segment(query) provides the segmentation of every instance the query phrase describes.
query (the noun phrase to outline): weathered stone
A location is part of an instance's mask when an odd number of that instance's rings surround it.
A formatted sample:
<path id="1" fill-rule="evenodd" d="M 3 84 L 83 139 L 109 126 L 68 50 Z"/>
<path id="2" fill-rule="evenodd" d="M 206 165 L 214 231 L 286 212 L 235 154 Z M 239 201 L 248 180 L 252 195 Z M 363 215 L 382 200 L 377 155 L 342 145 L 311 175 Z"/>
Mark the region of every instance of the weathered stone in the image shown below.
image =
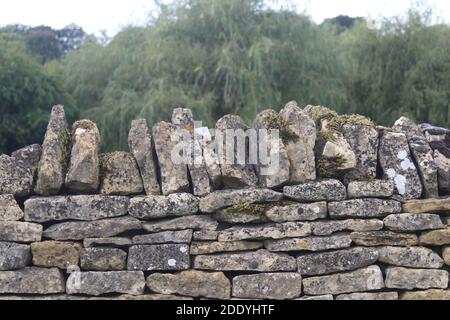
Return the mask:
<path id="1" fill-rule="evenodd" d="M 42 242 L 36 242 L 31 244 L 31 249 L 33 257 L 33 265 L 44 267 L 56 267 L 62 269 L 67 269 L 72 266 L 79 266 L 80 252 L 82 248 L 80 244 L 71 242 L 47 241 Z"/>
<path id="2" fill-rule="evenodd" d="M 325 219 L 327 216 L 327 202 L 318 202 L 316 203 L 286 203 L 279 205 L 273 205 L 264 213 L 266 217 L 270 220 L 274 222 L 280 222 L 303 221 L 311 221 L 321 219 Z"/>
<path id="3" fill-rule="evenodd" d="M 438 168 L 434 160 L 433 151 L 425 138 L 414 137 L 413 139 L 409 141 L 409 146 L 419 174 L 422 184 L 424 197 L 429 198 L 435 198 L 439 196 L 438 187 Z"/>
<path id="4" fill-rule="evenodd" d="M 299 273 L 303 275 L 321 275 L 345 271 L 350 271 L 371 265 L 378 260 L 378 252 L 375 248 L 356 247 L 354 248 L 322 253 L 317 253 L 304 255 L 297 258 L 298 268 Z"/>
<path id="5" fill-rule="evenodd" d="M 135 159 L 138 166 L 143 183 L 144 189 L 147 195 L 159 195 L 161 191 L 157 178 L 157 166 L 153 156 L 153 143 L 150 131 L 148 127 L 145 119 L 132 120 L 130 131 L 128 135 L 128 145 L 131 153 Z"/>
<path id="6" fill-rule="evenodd" d="M 348 219 L 350 220 L 330 221 L 319 221 L 311 223 L 312 234 L 320 236 L 327 236 L 337 232 L 344 231 L 357 231 L 361 232 L 370 231 L 377 231 L 383 229 L 383 221 L 375 219 Z"/>
<path id="7" fill-rule="evenodd" d="M 78 195 L 76 196 L 61 196 L 37 198 L 32 198 L 25 201 L 24 210 L 25 208 L 25 221 L 40 222 L 38 223 L 68 220 L 79 220 L 90 221 L 121 216 L 123 216 L 127 213 L 130 200 L 128 197 L 120 196 L 86 195 Z"/>
<path id="8" fill-rule="evenodd" d="M 437 167 L 438 173 L 438 187 L 440 192 L 447 194 L 450 192 L 450 159 L 445 156 L 437 150 L 433 150 L 433 156 L 434 162 Z"/>
<path id="9" fill-rule="evenodd" d="M 420 244 L 440 246 L 450 244 L 450 226 L 445 229 L 429 231 L 422 233 L 420 237 Z"/>
<path id="10" fill-rule="evenodd" d="M 406 200 L 419 198 L 422 193 L 422 187 L 419 175 L 415 166 L 411 158 L 410 152 L 407 140 L 405 135 L 401 133 L 388 132 L 384 132 L 381 137 L 379 149 L 379 161 L 384 174 L 383 178 L 393 180 L 395 185 L 395 194 L 399 200 Z"/>
<path id="11" fill-rule="evenodd" d="M 130 195 L 144 193 L 143 184 L 136 161 L 130 153 L 122 152 L 113 152 L 115 153 L 104 154 L 100 156 L 101 166 L 101 183 L 100 192 L 101 194 L 116 195 Z"/>
<path id="12" fill-rule="evenodd" d="M 378 266 L 374 265 L 366 268 L 359 269 L 355 271 L 331 275 L 314 277 L 303 279 L 304 293 L 313 295 L 334 294 L 348 293 L 362 291 L 370 291 L 384 288 L 384 284 L 382 272 Z"/>
<path id="13" fill-rule="evenodd" d="M 346 189 L 344 185 L 338 180 L 330 179 L 325 180 L 321 180 L 313 181 L 298 185 L 294 186 L 287 186 L 283 188 L 283 192 L 286 197 L 299 201 L 305 202 L 328 201 L 338 201 L 346 199 Z"/>
<path id="14" fill-rule="evenodd" d="M 217 189 L 221 187 L 222 183 L 222 176 L 219 158 L 216 152 L 217 148 L 217 144 L 215 140 L 214 140 L 210 131 L 207 127 L 198 127 L 194 129 L 194 133 L 197 138 L 198 136 L 198 141 L 202 150 L 203 157 L 207 172 L 210 180 L 211 188 Z"/>
<path id="15" fill-rule="evenodd" d="M 397 231 L 418 231 L 444 228 L 445 226 L 442 222 L 439 215 L 433 214 L 419 214 L 404 213 L 400 214 L 393 214 L 386 217 L 383 221 L 385 226 L 388 230 Z"/>
<path id="16" fill-rule="evenodd" d="M 415 137 L 424 137 L 422 131 L 416 123 L 412 120 L 406 117 L 402 116 L 396 121 L 392 127 L 393 130 L 397 132 L 404 133 L 408 140 L 409 140 Z"/>
<path id="17" fill-rule="evenodd" d="M 80 257 L 80 263 L 81 269 L 85 270 L 106 271 L 113 271 L 124 270 L 126 266 L 127 253 L 121 249 L 115 248 L 87 248 L 82 250 Z"/>
<path id="18" fill-rule="evenodd" d="M 393 195 L 394 189 L 394 185 L 393 181 L 389 180 L 373 180 L 369 181 L 352 181 L 349 183 L 347 188 L 348 198 L 374 198 L 381 197 L 379 198 L 390 197 Z"/>
<path id="19" fill-rule="evenodd" d="M 288 135 L 284 141 L 290 165 L 290 183 L 302 183 L 316 179 L 316 174 L 314 148 L 317 133 L 314 121 L 303 111 L 298 107 L 296 102 L 291 101 L 279 112 Z"/>
<path id="20" fill-rule="evenodd" d="M 39 164 L 36 185 L 34 189 L 35 193 L 47 196 L 57 194 L 63 185 L 65 179 L 68 161 L 70 153 L 70 134 L 68 130 L 68 126 L 63 106 L 58 105 L 53 107 L 42 147 L 42 153 Z"/>
<path id="21" fill-rule="evenodd" d="M 405 248 L 401 247 L 385 246 L 387 247 L 383 247 L 377 248 L 379 253 L 379 261 L 388 264 L 398 266 L 408 267 L 415 268 L 441 268 L 443 265 L 443 261 L 441 257 L 436 253 L 432 250 L 427 248 L 421 247 L 409 247 Z"/>
<path id="22" fill-rule="evenodd" d="M 175 216 L 191 215 L 197 213 L 199 208 L 199 200 L 191 194 L 187 193 L 176 193 L 165 196 L 154 196 L 136 197 L 131 199 L 129 210 L 130 215 L 140 219 L 151 219 Z"/>
<path id="23" fill-rule="evenodd" d="M 0 271 L 9 270 L 15 270 L 20 269 L 26 267 L 31 260 L 31 251 L 29 245 L 20 244 L 9 242 L 0 242 Z"/>
<path id="24" fill-rule="evenodd" d="M 73 123 L 72 136 L 72 147 L 68 170 L 65 180 L 65 187 L 70 191 L 76 193 L 87 193 L 97 191 L 99 186 L 99 158 L 98 153 L 101 140 L 99 130 L 94 122 L 87 120 L 81 120 Z"/>
<path id="25" fill-rule="evenodd" d="M 148 232 L 157 232 L 169 230 L 187 229 L 200 230 L 204 229 L 213 231 L 217 229 L 218 222 L 213 219 L 209 216 L 192 215 L 194 216 L 188 216 L 182 217 L 150 223 L 143 224 L 143 229 Z"/>
<path id="26" fill-rule="evenodd" d="M 296 262 L 294 257 L 291 257 L 286 254 L 272 253 L 262 249 L 260 250 L 241 253 L 227 253 L 208 255 L 200 255 L 194 257 L 193 267 L 196 269 L 205 270 L 239 271 L 273 272 L 278 271 L 296 271 Z"/>
<path id="27" fill-rule="evenodd" d="M 44 231 L 44 236 L 51 239 L 58 240 L 81 240 L 85 238 L 100 237 L 110 237 L 132 230 L 139 230 L 143 228 L 140 221 L 131 217 L 120 217 L 118 218 L 106 219 L 102 220 L 85 222 L 84 221 L 76 222 L 65 222 L 53 225 L 48 228 Z"/>
<path id="28" fill-rule="evenodd" d="M 24 214 L 22 210 L 17 203 L 13 195 L 9 194 L 5 194 L 7 195 L 0 195 L 0 221 L 15 221 L 19 220 L 23 218 Z"/>
<path id="29" fill-rule="evenodd" d="M 367 301 L 372 301 L 379 300 L 383 301 L 390 300 L 398 300 L 398 293 L 396 292 L 375 292 L 370 293 L 355 293 L 338 295 L 335 300 L 348 300 Z"/>
<path id="30" fill-rule="evenodd" d="M 450 300 L 450 290 L 431 289 L 429 290 L 421 291 L 403 292 L 400 296 L 400 300 Z"/>
<path id="31" fill-rule="evenodd" d="M 15 221 L 0 221 L 0 241 L 23 242 L 34 242 L 41 241 L 42 233 L 43 228 L 42 225 L 31 223 Z"/>
<path id="32" fill-rule="evenodd" d="M 175 243 L 190 243 L 192 238 L 192 234 L 193 234 L 192 230 L 183 230 L 179 231 L 166 231 L 158 233 L 149 234 L 134 236 L 132 240 L 134 244 L 152 244 Z"/>
<path id="33" fill-rule="evenodd" d="M 444 211 L 450 211 L 450 196 L 445 198 L 433 199 L 428 199 L 414 200 L 406 201 L 403 205 L 403 212 L 414 213 L 434 213 L 434 212 L 438 213 Z"/>
<path id="34" fill-rule="evenodd" d="M 145 278 L 142 271 L 122 271 L 100 272 L 81 272 L 77 271 L 70 274 L 70 275 L 67 281 L 67 294 L 80 294 L 96 296 L 112 293 L 121 293 L 133 295 L 141 295 L 144 293 L 145 285 Z"/>
<path id="35" fill-rule="evenodd" d="M 337 202 L 328 203 L 328 208 L 329 214 L 331 219 L 352 218 L 372 218 L 383 217 L 390 214 L 401 212 L 402 206 L 400 202 L 393 200 L 369 198 L 364 199 L 355 199 Z"/>
<path id="36" fill-rule="evenodd" d="M 254 204 L 242 204 L 220 210 L 213 214 L 213 218 L 218 221 L 231 224 L 261 223 L 268 222 L 268 219 L 265 217 L 264 212 L 267 204 L 260 204 L 262 205 Z"/>
<path id="37" fill-rule="evenodd" d="M 447 289 L 449 278 L 448 272 L 444 270 L 422 269 L 411 269 L 400 267 L 388 267 L 386 270 L 386 287 L 389 288 L 405 289 L 409 290 L 416 289 L 425 289 L 436 288 Z"/>
<path id="38" fill-rule="evenodd" d="M 188 192 L 190 188 L 188 177 L 188 166 L 184 163 L 175 163 L 172 159 L 172 154 L 178 154 L 176 148 L 183 141 L 182 130 L 178 128 L 173 124 L 162 121 L 154 125 L 153 130 L 153 136 L 157 158 L 160 170 L 162 194 L 164 195 L 168 195 L 172 193 Z"/>
<path id="39" fill-rule="evenodd" d="M 443 249 L 442 254 L 444 261 L 446 265 L 450 265 L 450 247 L 446 247 L 444 248 Z"/>
<path id="40" fill-rule="evenodd" d="M 191 297 L 185 297 L 173 295 L 151 294 L 144 294 L 142 295 L 135 295 L 137 296 L 129 295 L 123 295 L 115 296 L 99 297 L 89 298 L 89 300 L 104 300 L 111 301 L 109 300 L 130 301 L 161 301 L 174 300 L 178 301 L 179 300 L 193 300 L 193 298 Z"/>
<path id="41" fill-rule="evenodd" d="M 327 237 L 318 237 L 296 238 L 290 239 L 270 240 L 266 240 L 264 243 L 265 248 L 270 251 L 277 251 L 281 252 L 286 251 L 320 251 L 336 249 L 348 248 L 351 244 L 351 240 L 349 234 L 338 234 L 333 236 Z"/>
<path id="42" fill-rule="evenodd" d="M 42 150 L 41 146 L 38 144 L 34 144 L 20 149 L 15 151 L 11 154 L 11 158 L 13 158 L 16 162 L 16 163 L 25 168 L 29 169 L 32 173 L 33 177 L 36 174 L 41 156 Z"/>
<path id="43" fill-rule="evenodd" d="M 198 230 L 200 231 L 195 231 L 193 234 L 193 240 L 208 241 L 214 241 L 218 239 L 218 235 L 219 233 L 218 231 L 210 230 Z"/>
<path id="44" fill-rule="evenodd" d="M 190 247 L 190 255 L 197 255 L 217 253 L 223 252 L 246 251 L 260 249 L 264 246 L 262 242 L 248 241 L 232 241 L 228 242 L 193 242 Z"/>
<path id="45" fill-rule="evenodd" d="M 33 267 L 29 267 L 14 271 L 0 271 L 0 293 L 5 294 L 52 294 L 65 292 L 64 276 L 58 269 L 54 268 L 50 269 Z"/>
<path id="46" fill-rule="evenodd" d="M 160 270 L 164 271 L 177 270 L 184 270 L 189 269 L 190 265 L 189 246 L 184 244 L 161 244 L 159 245 L 133 245 L 129 250 L 127 268 L 129 270 Z"/>
<path id="47" fill-rule="evenodd" d="M 342 133 L 355 154 L 356 162 L 356 166 L 344 175 L 344 179 L 347 181 L 358 180 L 367 180 L 376 178 L 379 139 L 377 130 L 373 127 L 365 125 L 346 124 L 342 126 Z"/>
<path id="48" fill-rule="evenodd" d="M 297 298 L 301 295 L 302 283 L 302 277 L 297 273 L 264 273 L 260 274 L 235 276 L 233 279 L 233 290 L 232 295 L 239 298 L 262 299 L 269 299 L 280 300 Z"/>
<path id="49" fill-rule="evenodd" d="M 248 204 L 270 202 L 275 202 L 280 200 L 283 198 L 283 194 L 268 189 L 246 188 L 247 189 L 233 190 L 224 190 L 216 191 L 200 199 L 200 212 L 210 213 L 228 207 L 241 204 L 243 203 Z"/>
<path id="50" fill-rule="evenodd" d="M 96 247 L 127 247 L 131 245 L 132 245 L 132 240 L 128 238 L 120 237 L 113 237 L 109 238 L 88 238 L 83 240 L 83 245 L 85 248 Z"/>
<path id="51" fill-rule="evenodd" d="M 194 270 L 189 270 L 174 274 L 167 274 L 155 273 L 150 275 L 146 280 L 147 286 L 151 291 L 164 294 L 177 294 L 194 297 L 203 297 L 217 299 L 229 299 L 231 288 L 230 282 L 226 276 L 221 272 L 206 272 Z"/>
<path id="52" fill-rule="evenodd" d="M 6 155 L 0 155 L 0 194 L 11 194 L 18 197 L 24 197 L 30 194 L 33 182 L 33 178 L 32 174 L 30 170 L 20 165 L 12 158 Z"/>
<path id="53" fill-rule="evenodd" d="M 292 300 L 307 301 L 329 301 L 334 300 L 333 297 L 333 295 L 319 295 L 317 296 L 303 296 L 299 298 Z"/>
<path id="54" fill-rule="evenodd" d="M 354 232 L 350 234 L 352 240 L 355 244 L 365 246 L 414 246 L 418 244 L 418 237 L 414 234 L 405 234 L 397 233 L 389 231 L 372 231 L 370 232 Z"/>
<path id="55" fill-rule="evenodd" d="M 277 239 L 299 237 L 304 237 L 311 234 L 311 228 L 308 223 L 296 222 L 287 222 L 287 223 L 246 226 L 238 226 L 229 228 L 219 232 L 218 241 L 231 241 L 253 239 Z"/>
<path id="56" fill-rule="evenodd" d="M 49 295 L 25 295 L 21 296 L 3 295 L 0 296 L 0 300 L 25 301 L 74 301 L 89 300 L 89 298 L 85 297 L 77 296 L 62 294 L 51 294 Z"/>

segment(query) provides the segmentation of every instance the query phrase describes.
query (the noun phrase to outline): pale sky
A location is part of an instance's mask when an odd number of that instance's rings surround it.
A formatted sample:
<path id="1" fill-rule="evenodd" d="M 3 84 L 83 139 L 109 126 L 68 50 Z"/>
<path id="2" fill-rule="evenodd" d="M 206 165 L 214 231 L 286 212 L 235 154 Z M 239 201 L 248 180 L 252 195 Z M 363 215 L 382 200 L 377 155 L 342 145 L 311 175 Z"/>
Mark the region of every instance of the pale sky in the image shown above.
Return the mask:
<path id="1" fill-rule="evenodd" d="M 34 26 L 39 25 L 48 25 L 54 28 L 61 28 L 71 23 L 75 23 L 81 26 L 89 33 L 96 33 L 105 29 L 109 35 L 113 35 L 123 26 L 129 24 L 140 24 L 144 23 L 149 12 L 155 8 L 152 0 L 0 0 L 0 26 L 17 23 Z M 311 15 L 316 22 L 320 23 L 325 19 L 342 14 L 352 16 L 359 16 L 377 18 L 384 16 L 390 17 L 404 13 L 410 6 L 412 0 L 293 0 L 299 11 L 306 9 L 307 13 Z M 426 1 L 445 22 L 450 23 L 450 0 L 427 0 Z M 283 1 L 276 0 L 277 5 L 283 5 Z"/>

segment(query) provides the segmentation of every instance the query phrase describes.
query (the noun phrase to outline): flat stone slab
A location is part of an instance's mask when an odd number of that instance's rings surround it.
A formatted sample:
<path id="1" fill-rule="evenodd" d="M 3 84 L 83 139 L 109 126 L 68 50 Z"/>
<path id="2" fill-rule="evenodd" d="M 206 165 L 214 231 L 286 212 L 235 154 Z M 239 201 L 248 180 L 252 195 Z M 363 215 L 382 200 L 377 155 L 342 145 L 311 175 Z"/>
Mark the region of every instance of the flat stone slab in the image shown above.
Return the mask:
<path id="1" fill-rule="evenodd" d="M 17 203 L 13 195 L 11 194 L 7 194 L 5 195 L 0 195 L 0 221 L 17 221 L 22 219 L 24 215 L 23 211 L 22 210 Z"/>
<path id="2" fill-rule="evenodd" d="M 165 231 L 157 233 L 141 235 L 134 236 L 132 240 L 134 244 L 153 244 L 176 243 L 183 243 L 188 244 L 191 242 L 193 233 L 192 230 L 182 230 L 178 231 Z"/>
<path id="3" fill-rule="evenodd" d="M 53 225 L 48 228 L 44 231 L 44 237 L 57 240 L 82 240 L 86 238 L 115 236 L 127 231 L 134 230 L 139 230 L 143 228 L 140 221 L 131 217 L 118 217 L 120 218 L 104 219 L 105 220 L 90 221 L 65 222 Z"/>
<path id="4" fill-rule="evenodd" d="M 129 250 L 127 268 L 129 270 L 142 270 L 146 271 L 155 270 L 161 271 L 182 270 L 189 269 L 190 265 L 189 246 L 184 244 L 162 244 L 158 245 L 133 245 Z"/>
<path id="5" fill-rule="evenodd" d="M 33 176 L 31 172 L 28 168 L 23 167 L 14 159 L 6 155 L 0 155 L 0 194 L 9 194 L 20 197 L 28 196 L 31 192 L 33 181 Z"/>
<path id="6" fill-rule="evenodd" d="M 156 222 L 148 223 L 143 223 L 143 229 L 148 232 L 157 232 L 169 230 L 181 230 L 185 229 L 202 230 L 209 230 L 213 231 L 217 229 L 218 222 L 209 216 L 194 215 L 192 216 L 187 216 L 171 219 Z"/>
<path id="7" fill-rule="evenodd" d="M 44 267 L 56 267 L 62 269 L 67 269 L 70 267 L 79 265 L 80 254 L 82 247 L 80 244 L 72 242 L 48 241 L 44 241 L 42 242 L 36 242 L 31 244 L 31 251 L 33 255 L 33 265 Z"/>
<path id="8" fill-rule="evenodd" d="M 367 301 L 377 301 L 398 300 L 398 293 L 396 292 L 373 292 L 371 293 L 360 293 L 342 294 L 337 296 L 335 300 L 346 300 Z"/>
<path id="9" fill-rule="evenodd" d="M 218 211 L 211 216 L 217 221 L 231 224 L 236 224 L 261 223 L 268 222 L 268 220 L 265 216 L 264 213 L 266 209 L 266 204 L 245 204 L 241 205 L 237 205 L 232 207 L 225 208 Z"/>
<path id="10" fill-rule="evenodd" d="M 295 271 L 297 268 L 295 258 L 284 254 L 272 253 L 266 250 L 261 249 L 261 250 L 242 253 L 226 253 L 210 255 L 201 255 L 194 257 L 193 266 L 195 269 L 206 270 L 231 271 L 248 271 L 265 272 L 288 271 Z"/>
<path id="11" fill-rule="evenodd" d="M 290 203 L 286 205 L 275 205 L 273 206 L 265 212 L 265 216 L 271 221 L 276 222 L 309 221 L 312 221 L 320 219 L 325 219 L 327 216 L 327 202 L 318 202 L 316 203 Z"/>
<path id="12" fill-rule="evenodd" d="M 233 279 L 233 291 L 232 293 L 233 297 L 255 299 L 269 299 L 280 300 L 297 298 L 301 295 L 302 289 L 302 278 L 300 274 L 296 273 L 264 273 L 260 274 L 235 276 Z"/>
<path id="13" fill-rule="evenodd" d="M 373 180 L 369 181 L 350 181 L 347 187 L 347 192 L 348 198 L 387 198 L 392 196 L 394 192 L 394 182 L 391 180 Z"/>
<path id="14" fill-rule="evenodd" d="M 285 186 L 283 189 L 283 194 L 287 197 L 293 199 L 297 201 L 306 202 L 329 201 L 336 201 L 345 200 L 347 195 L 346 188 L 339 180 L 329 179 L 327 180 L 321 180 L 313 181 L 293 186 Z"/>
<path id="15" fill-rule="evenodd" d="M 436 230 L 424 232 L 421 235 L 419 240 L 421 244 L 428 245 L 433 245 L 437 246 L 448 245 L 450 244 L 450 226 L 445 229 Z"/>
<path id="16" fill-rule="evenodd" d="M 400 296 L 400 300 L 450 300 L 450 290 L 432 289 L 428 289 L 430 290 L 419 291 L 403 292 Z"/>
<path id="17" fill-rule="evenodd" d="M 25 222 L 15 221 L 0 221 L 0 241 L 23 242 L 36 242 L 41 241 L 43 227 L 39 224 Z"/>
<path id="18" fill-rule="evenodd" d="M 403 212 L 414 213 L 431 213 L 435 212 L 439 213 L 447 211 L 450 211 L 450 197 L 445 197 L 447 198 L 430 199 L 410 200 L 403 203 Z"/>
<path id="19" fill-rule="evenodd" d="M 94 248 L 86 248 L 82 250 L 80 257 L 80 265 L 82 270 L 107 271 L 115 271 L 124 270 L 126 267 L 127 254 L 124 250 L 116 248 L 107 248 L 98 247 Z"/>
<path id="20" fill-rule="evenodd" d="M 122 216 L 127 213 L 130 200 L 128 197 L 120 196 L 86 195 L 79 195 L 75 196 L 63 196 L 31 198 L 26 201 L 24 205 L 25 213 L 25 220 L 39 223 L 48 222 L 70 220 L 92 221 L 102 219 Z"/>
<path id="21" fill-rule="evenodd" d="M 385 226 L 388 230 L 405 232 L 412 231 L 419 231 L 445 228 L 445 226 L 442 222 L 439 215 L 433 214 L 419 214 L 403 213 L 401 214 L 395 214 L 387 216 L 383 221 Z"/>
<path id="22" fill-rule="evenodd" d="M 218 238 L 219 231 L 209 230 L 200 230 L 198 231 L 194 231 L 193 236 L 193 240 L 200 241 L 216 241 Z"/>
<path id="23" fill-rule="evenodd" d="M 377 248 L 379 253 L 379 261 L 388 264 L 398 266 L 408 267 L 415 268 L 441 268 L 443 265 L 443 261 L 441 257 L 436 253 L 432 250 L 427 248 L 421 247 L 402 247 L 386 246 Z"/>
<path id="24" fill-rule="evenodd" d="M 446 247 L 444 248 L 443 248 L 442 252 L 442 256 L 446 265 L 450 265 L 450 247 Z"/>
<path id="25" fill-rule="evenodd" d="M 30 246 L 28 245 L 9 242 L 0 242 L 0 271 L 13 270 L 21 269 L 27 266 L 31 260 L 31 253 Z"/>
<path id="26" fill-rule="evenodd" d="M 312 234 L 319 236 L 328 236 L 334 233 L 344 231 L 357 231 L 361 232 L 370 231 L 377 231 L 383 229 L 383 221 L 376 219 L 350 219 L 346 220 L 324 221 L 311 222 Z"/>
<path id="27" fill-rule="evenodd" d="M 303 296 L 299 298 L 292 300 L 307 301 L 329 301 L 334 300 L 333 297 L 333 295 L 319 295 L 317 296 Z"/>
<path id="28" fill-rule="evenodd" d="M 401 203 L 394 200 L 367 198 L 365 199 L 355 199 L 337 202 L 332 202 L 328 203 L 328 210 L 331 219 L 358 218 L 374 218 L 383 217 L 390 214 L 396 213 L 400 213 L 402 209 Z"/>
<path id="29" fill-rule="evenodd" d="M 195 270 L 189 270 L 174 274 L 167 274 L 155 273 L 150 275 L 146 280 L 147 286 L 151 291 L 163 294 L 176 294 L 193 297 L 202 297 L 216 299 L 230 299 L 231 287 L 230 280 L 221 272 L 207 272 Z"/>
<path id="30" fill-rule="evenodd" d="M 190 255 L 197 255 L 217 253 L 224 252 L 243 251 L 247 251 L 260 249 L 264 246 L 262 242 L 254 241 L 232 241 L 228 242 L 192 242 L 190 248 Z"/>
<path id="31" fill-rule="evenodd" d="M 283 198 L 283 194 L 274 191 L 269 189 L 247 188 L 246 189 L 232 190 L 221 190 L 213 192 L 206 196 L 200 199 L 200 212 L 211 213 L 224 208 L 243 203 L 249 204 L 256 203 L 275 202 L 280 200 Z"/>
<path id="32" fill-rule="evenodd" d="M 122 293 L 132 295 L 141 295 L 144 293 L 145 283 L 145 278 L 142 271 L 120 271 L 98 272 L 81 272 L 77 271 L 70 274 L 70 275 L 67 281 L 67 294 L 82 294 L 86 295 L 97 296 L 112 293 Z"/>
<path id="33" fill-rule="evenodd" d="M 87 238 L 83 240 L 83 245 L 85 248 L 96 247 L 127 247 L 131 245 L 132 245 L 132 240 L 128 238 L 120 237 L 113 237 L 109 238 Z"/>
<path id="34" fill-rule="evenodd" d="M 312 277 L 303 279 L 304 293 L 310 295 L 336 294 L 378 290 L 385 287 L 381 270 L 378 266 L 375 265 L 349 272 L 324 276 Z"/>
<path id="35" fill-rule="evenodd" d="M 277 251 L 281 252 L 294 251 L 320 251 L 346 248 L 350 247 L 352 240 L 348 234 L 338 234 L 328 237 L 316 237 L 296 238 L 290 239 L 270 240 L 266 240 L 264 243 L 265 248 L 270 251 Z"/>
<path id="36" fill-rule="evenodd" d="M 277 239 L 299 237 L 304 237 L 311 234 L 311 228 L 308 223 L 298 222 L 287 222 L 287 223 L 259 225 L 253 226 L 236 226 L 219 232 L 218 241 L 232 241 L 254 239 L 260 240 L 263 239 Z"/>
<path id="37" fill-rule="evenodd" d="M 356 247 L 354 248 L 322 253 L 316 253 L 304 255 L 297 258 L 298 268 L 298 272 L 303 275 L 322 275 L 345 271 L 350 271 L 365 267 L 374 264 L 378 259 L 378 252 L 375 248 Z"/>
<path id="38" fill-rule="evenodd" d="M 29 267 L 14 271 L 0 271 L 0 294 L 46 294 L 65 293 L 65 284 L 64 277 L 61 271 L 55 268 L 50 269 L 34 267 Z"/>
<path id="39" fill-rule="evenodd" d="M 130 215 L 140 219 L 152 219 L 176 216 L 182 216 L 191 215 L 197 213 L 199 208 L 199 200 L 191 194 L 187 193 L 176 193 L 166 196 L 157 196 L 135 197 L 131 199 L 129 210 Z"/>
<path id="40" fill-rule="evenodd" d="M 397 233 L 389 231 L 373 231 L 371 232 L 354 232 L 350 234 L 351 239 L 355 244 L 365 246 L 414 246 L 418 244 L 418 237 L 414 234 L 407 234 Z"/>
<path id="41" fill-rule="evenodd" d="M 400 267 L 388 267 L 386 271 L 386 287 L 391 288 L 411 290 L 414 289 L 427 289 L 436 288 L 447 289 L 449 278 L 448 272 L 444 270 L 424 269 L 411 269 Z"/>

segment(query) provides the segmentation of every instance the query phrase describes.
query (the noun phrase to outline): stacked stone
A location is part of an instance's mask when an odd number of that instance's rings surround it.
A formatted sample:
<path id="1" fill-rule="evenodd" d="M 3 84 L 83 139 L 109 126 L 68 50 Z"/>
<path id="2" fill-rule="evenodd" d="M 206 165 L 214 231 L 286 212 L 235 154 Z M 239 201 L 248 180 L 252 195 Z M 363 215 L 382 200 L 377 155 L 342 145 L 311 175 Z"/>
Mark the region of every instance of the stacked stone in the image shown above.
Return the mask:
<path id="1" fill-rule="evenodd" d="M 328 116 L 315 118 L 313 107 L 302 110 L 292 101 L 278 114 L 272 110 L 261 112 L 253 124 L 256 129 L 277 129 L 281 130 L 279 154 L 281 166 L 273 177 L 261 175 L 265 164 L 219 166 L 211 161 L 203 142 L 188 147 L 201 150 L 202 161 L 195 166 L 171 162 L 171 150 L 183 139 L 180 129 L 192 134 L 192 113 L 186 109 L 176 109 L 171 123 L 160 122 L 150 131 L 144 119 L 133 121 L 128 140 L 130 151 L 99 155 L 100 135 L 95 124 L 87 120 L 77 121 L 69 132 L 62 106 L 54 107 L 42 148 L 34 145 L 0 157 L 0 299 L 103 299 L 136 300 L 200 299 L 392 300 L 403 299 L 450 299 L 449 281 L 450 259 L 450 198 L 436 198 L 448 190 L 446 175 L 449 171 L 436 157 L 447 136 L 436 137 L 441 131 L 401 118 L 391 129 L 371 127 L 369 123 L 340 124 L 338 132 Z M 334 178 L 325 178 L 320 174 L 325 164 L 330 174 L 331 160 L 339 150 L 344 150 L 346 169 L 340 167 L 333 171 Z M 224 116 L 216 126 L 219 130 L 246 127 L 238 116 Z M 316 130 L 321 132 L 322 146 L 315 150 Z M 328 141 L 322 139 L 330 134 L 336 137 Z M 317 169 L 314 158 L 320 152 Z"/>

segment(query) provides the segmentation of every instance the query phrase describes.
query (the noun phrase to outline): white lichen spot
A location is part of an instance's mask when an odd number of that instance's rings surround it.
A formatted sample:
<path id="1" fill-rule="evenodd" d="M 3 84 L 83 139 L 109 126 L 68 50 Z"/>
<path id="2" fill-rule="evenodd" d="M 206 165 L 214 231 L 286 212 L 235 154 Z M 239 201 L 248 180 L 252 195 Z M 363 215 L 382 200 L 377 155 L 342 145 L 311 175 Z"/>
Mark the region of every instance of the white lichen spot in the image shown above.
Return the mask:
<path id="1" fill-rule="evenodd" d="M 405 159 L 405 157 L 406 159 L 408 155 L 407 151 L 403 150 L 400 150 L 398 153 L 397 157 L 401 160 Z"/>
<path id="2" fill-rule="evenodd" d="M 81 135 L 86 132 L 86 130 L 82 128 L 77 128 L 75 131 L 75 135 Z"/>
<path id="3" fill-rule="evenodd" d="M 313 212 L 317 214 L 318 213 L 320 212 L 320 208 L 316 207 L 314 207 L 313 210 Z"/>
<path id="4" fill-rule="evenodd" d="M 393 179 L 396 175 L 396 171 L 394 169 L 390 168 L 386 170 L 386 173 L 389 178 Z"/>
<path id="5" fill-rule="evenodd" d="M 168 261 L 168 265 L 172 267 L 176 266 L 177 261 L 174 259 L 169 259 Z"/>
<path id="6" fill-rule="evenodd" d="M 404 195 L 406 192 L 406 180 L 405 176 L 401 175 L 397 175 L 394 179 L 395 185 L 397 190 L 400 195 Z"/>
<path id="7" fill-rule="evenodd" d="M 181 246 L 179 250 L 183 253 L 186 253 L 187 252 L 187 248 L 183 246 L 182 248 Z"/>
<path id="8" fill-rule="evenodd" d="M 416 169 L 415 166 L 413 162 L 406 158 L 407 159 L 404 159 L 401 163 L 401 165 L 402 169 L 407 170 L 409 169 L 414 170 Z"/>

